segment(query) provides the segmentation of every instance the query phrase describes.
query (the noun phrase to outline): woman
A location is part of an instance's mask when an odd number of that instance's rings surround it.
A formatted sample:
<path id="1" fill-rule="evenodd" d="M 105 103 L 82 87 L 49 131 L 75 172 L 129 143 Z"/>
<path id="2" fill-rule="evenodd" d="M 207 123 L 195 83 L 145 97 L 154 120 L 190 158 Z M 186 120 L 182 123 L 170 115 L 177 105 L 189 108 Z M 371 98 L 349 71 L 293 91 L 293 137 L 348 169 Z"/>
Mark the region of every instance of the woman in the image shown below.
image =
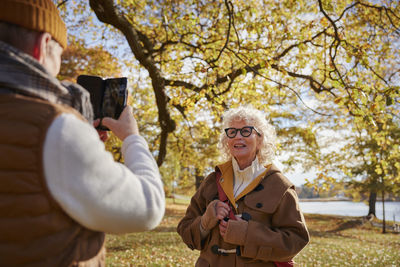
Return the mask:
<path id="1" fill-rule="evenodd" d="M 220 147 L 223 153 L 225 163 L 217 166 L 214 170 L 203 182 L 193 197 L 184 217 L 178 225 L 177 231 L 189 248 L 202 251 L 195 266 L 292 266 L 292 259 L 305 247 L 309 240 L 309 236 L 303 215 L 299 209 L 298 200 L 293 184 L 272 164 L 275 148 L 276 137 L 274 128 L 266 121 L 262 113 L 254 108 L 246 107 L 241 107 L 227 111 L 223 118 L 224 131 L 220 137 Z"/>

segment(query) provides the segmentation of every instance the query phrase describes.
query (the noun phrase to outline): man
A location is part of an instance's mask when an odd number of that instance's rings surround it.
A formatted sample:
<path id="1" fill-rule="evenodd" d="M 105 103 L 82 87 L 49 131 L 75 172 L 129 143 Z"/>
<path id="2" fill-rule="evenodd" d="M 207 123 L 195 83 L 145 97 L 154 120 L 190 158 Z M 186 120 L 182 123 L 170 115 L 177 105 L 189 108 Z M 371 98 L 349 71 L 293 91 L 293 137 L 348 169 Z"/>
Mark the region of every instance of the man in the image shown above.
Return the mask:
<path id="1" fill-rule="evenodd" d="M 125 160 L 125 165 L 114 162 L 111 154 L 106 151 L 95 129 L 81 114 L 71 107 L 76 102 L 70 92 L 55 77 L 59 71 L 61 54 L 66 45 L 66 28 L 52 0 L 2 0 L 0 11 L 0 266 L 105 266 L 104 233 L 125 233 L 152 229 L 161 221 L 165 208 L 164 192 L 157 165 L 148 149 L 146 141 L 139 134 L 137 124 L 130 107 L 125 108 L 119 119 L 104 118 L 102 123 L 114 132 L 123 142 L 122 150 Z"/>

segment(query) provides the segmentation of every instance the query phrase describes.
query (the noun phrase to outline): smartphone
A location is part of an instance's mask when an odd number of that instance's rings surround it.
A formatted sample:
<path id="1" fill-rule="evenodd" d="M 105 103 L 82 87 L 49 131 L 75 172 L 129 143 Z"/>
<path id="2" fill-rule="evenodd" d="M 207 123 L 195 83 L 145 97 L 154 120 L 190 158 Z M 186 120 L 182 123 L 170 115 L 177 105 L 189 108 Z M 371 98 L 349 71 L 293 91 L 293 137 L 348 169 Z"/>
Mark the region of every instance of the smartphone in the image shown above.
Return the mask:
<path id="1" fill-rule="evenodd" d="M 77 79 L 77 83 L 89 91 L 94 114 L 94 119 L 109 117 L 116 119 L 118 119 L 120 115 L 125 107 L 127 103 L 127 98 L 128 94 L 127 87 L 127 77 L 118 78 L 114 78 L 104 79 L 98 76 L 84 75 L 80 75 Z M 110 130 L 106 127 L 101 125 L 96 129 L 105 130 Z"/>

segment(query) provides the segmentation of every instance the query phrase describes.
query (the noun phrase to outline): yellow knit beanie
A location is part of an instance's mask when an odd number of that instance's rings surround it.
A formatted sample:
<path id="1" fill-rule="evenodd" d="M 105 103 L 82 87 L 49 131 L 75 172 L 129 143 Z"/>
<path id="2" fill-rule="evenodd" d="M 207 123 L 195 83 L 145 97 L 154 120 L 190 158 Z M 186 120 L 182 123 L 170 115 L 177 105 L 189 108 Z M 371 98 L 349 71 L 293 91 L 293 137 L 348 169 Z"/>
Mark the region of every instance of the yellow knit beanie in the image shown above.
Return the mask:
<path id="1" fill-rule="evenodd" d="M 67 30 L 65 24 L 61 18 L 57 8 L 51 0 L 1 0 L 0 9 L 0 21 L 13 24 L 32 30 L 40 32 L 47 32 L 51 34 L 54 40 L 56 40 L 64 49 L 67 45 Z"/>

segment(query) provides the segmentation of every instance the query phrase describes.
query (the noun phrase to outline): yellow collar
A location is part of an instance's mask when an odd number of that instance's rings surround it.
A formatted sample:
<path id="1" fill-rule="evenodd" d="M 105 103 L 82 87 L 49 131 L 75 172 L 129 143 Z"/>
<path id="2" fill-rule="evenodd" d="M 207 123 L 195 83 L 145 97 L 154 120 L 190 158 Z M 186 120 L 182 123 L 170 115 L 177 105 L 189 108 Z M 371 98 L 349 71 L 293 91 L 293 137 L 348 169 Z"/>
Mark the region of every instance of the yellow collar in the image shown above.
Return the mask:
<path id="1" fill-rule="evenodd" d="M 264 177 L 266 173 L 269 169 L 271 165 L 269 165 L 265 166 L 266 170 L 259 175 L 235 198 L 233 192 L 233 185 L 234 179 L 232 162 L 231 160 L 223 164 L 217 166 L 221 173 L 220 185 L 235 209 L 236 211 L 236 201 L 238 200 L 245 195 L 253 190 L 261 181 Z"/>

